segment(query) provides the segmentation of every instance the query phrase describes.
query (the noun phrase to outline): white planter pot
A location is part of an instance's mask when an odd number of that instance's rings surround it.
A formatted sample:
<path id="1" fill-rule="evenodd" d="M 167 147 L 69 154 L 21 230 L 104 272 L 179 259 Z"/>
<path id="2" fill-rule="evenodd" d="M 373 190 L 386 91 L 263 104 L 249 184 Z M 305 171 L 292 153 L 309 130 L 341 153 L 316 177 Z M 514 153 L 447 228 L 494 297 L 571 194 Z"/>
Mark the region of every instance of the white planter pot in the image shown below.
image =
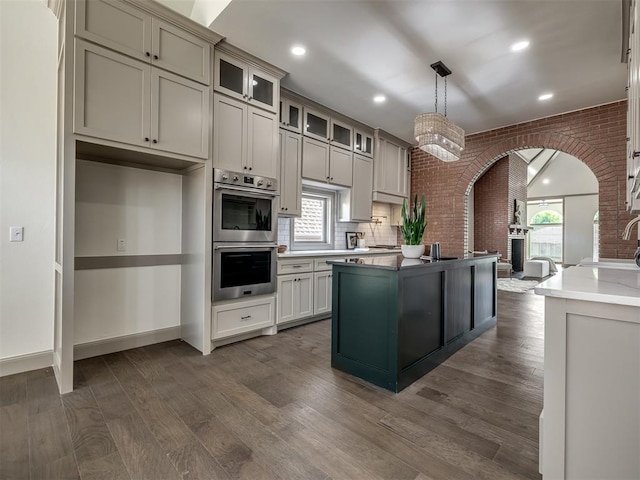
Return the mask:
<path id="1" fill-rule="evenodd" d="M 423 255 L 425 248 L 424 243 L 419 245 L 402 245 L 401 248 L 402 255 L 407 258 L 419 258 Z"/>

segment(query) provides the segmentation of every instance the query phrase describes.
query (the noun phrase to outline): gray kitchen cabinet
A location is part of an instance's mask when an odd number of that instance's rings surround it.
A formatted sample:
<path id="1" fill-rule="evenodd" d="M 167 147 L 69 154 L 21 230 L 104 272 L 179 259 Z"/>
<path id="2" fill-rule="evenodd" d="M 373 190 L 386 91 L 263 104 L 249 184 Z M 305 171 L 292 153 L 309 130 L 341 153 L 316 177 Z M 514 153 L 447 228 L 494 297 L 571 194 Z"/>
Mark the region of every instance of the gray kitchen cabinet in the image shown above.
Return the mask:
<path id="1" fill-rule="evenodd" d="M 383 202 L 394 204 L 401 204 L 405 198 L 409 197 L 409 168 L 408 145 L 403 142 L 383 133 L 379 130 L 376 130 L 375 139 L 374 172 L 373 200 Z"/>
<path id="2" fill-rule="evenodd" d="M 280 128 L 280 199 L 278 212 L 280 216 L 301 216 L 302 177 L 302 139 L 301 135 Z"/>
<path id="3" fill-rule="evenodd" d="M 276 115 L 253 107 L 245 103 L 214 92 L 214 140 L 213 163 L 215 168 L 247 173 L 274 178 L 278 177 L 278 125 Z"/>
<path id="4" fill-rule="evenodd" d="M 313 273 L 300 273 L 289 275 L 279 276 L 277 281 L 278 301 L 278 307 L 277 324 L 279 325 L 313 316 L 314 310 Z"/>
<path id="5" fill-rule="evenodd" d="M 373 168 L 373 159 L 358 155 L 354 155 L 353 162 L 353 178 L 358 180 L 353 182 L 351 190 L 351 221 L 370 222 L 372 214 Z"/>
<path id="6" fill-rule="evenodd" d="M 84 41 L 76 39 L 75 77 L 74 133 L 169 152 L 201 158 L 209 158 L 209 89 L 202 85 Z"/>
<path id="7" fill-rule="evenodd" d="M 277 114 L 279 109 L 279 78 L 259 68 L 240 58 L 216 49 L 215 56 L 215 64 L 214 89 L 225 94 L 248 103 L 253 106 L 258 107 Z"/>
<path id="8" fill-rule="evenodd" d="M 161 20 L 118 0 L 77 0 L 76 5 L 75 28 L 76 35 L 124 54 L 206 85 L 210 85 L 211 59 L 211 46 L 208 42 L 177 27 Z"/>
<path id="9" fill-rule="evenodd" d="M 352 171 L 353 153 L 340 148 L 331 146 L 327 143 L 305 137 L 303 137 L 303 144 L 302 177 L 311 180 L 347 187 L 351 186 L 352 182 Z"/>
<path id="10" fill-rule="evenodd" d="M 302 105 L 299 103 L 289 99 L 281 97 L 280 102 L 280 127 L 297 133 L 302 133 Z"/>

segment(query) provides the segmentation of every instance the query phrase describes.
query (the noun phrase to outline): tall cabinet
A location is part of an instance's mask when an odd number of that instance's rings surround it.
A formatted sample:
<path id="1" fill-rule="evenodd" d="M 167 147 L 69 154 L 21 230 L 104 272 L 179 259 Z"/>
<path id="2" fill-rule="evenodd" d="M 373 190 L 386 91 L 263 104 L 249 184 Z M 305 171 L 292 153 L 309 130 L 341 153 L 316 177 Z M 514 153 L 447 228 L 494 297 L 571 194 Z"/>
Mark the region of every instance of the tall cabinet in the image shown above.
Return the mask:
<path id="1" fill-rule="evenodd" d="M 628 73 L 627 132 L 627 207 L 634 213 L 640 213 L 640 30 L 640 14 L 637 0 L 634 0 L 631 5 L 630 13 L 629 38 L 629 46 L 627 62 Z"/>
<path id="2" fill-rule="evenodd" d="M 213 55 L 220 36 L 157 3 L 140 0 L 61 0 L 48 2 L 59 20 L 56 179 L 55 291 L 54 314 L 54 369 L 61 393 L 73 390 L 73 359 L 180 337 L 206 354 L 210 349 L 211 210 L 212 161 L 211 138 Z"/>

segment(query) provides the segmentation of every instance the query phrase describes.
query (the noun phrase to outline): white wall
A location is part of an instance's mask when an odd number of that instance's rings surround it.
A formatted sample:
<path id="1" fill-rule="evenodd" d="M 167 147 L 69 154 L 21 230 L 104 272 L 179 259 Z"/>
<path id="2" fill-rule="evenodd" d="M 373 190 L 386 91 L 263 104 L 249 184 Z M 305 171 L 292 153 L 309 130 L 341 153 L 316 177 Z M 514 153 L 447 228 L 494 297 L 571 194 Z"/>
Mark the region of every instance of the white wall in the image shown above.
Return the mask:
<path id="1" fill-rule="evenodd" d="M 182 229 L 182 179 L 180 175 L 101 163 L 78 160 L 76 172 L 76 256 L 156 255 L 181 253 Z M 74 340 L 76 344 L 146 332 L 180 325 L 180 265 L 85 270 L 75 271 Z M 126 252 L 117 251 L 117 239 L 125 239 Z"/>
<path id="2" fill-rule="evenodd" d="M 57 20 L 42 0 L 0 0 L 0 268 L 0 359 L 51 350 L 53 343 L 53 303 L 55 139 Z M 24 227 L 24 241 L 20 243 L 9 243 L 9 227 L 13 225 Z"/>
<path id="3" fill-rule="evenodd" d="M 598 195 L 586 195 L 584 196 L 574 196 L 565 198 L 564 212 L 565 212 L 564 223 L 564 263 L 573 265 L 578 263 L 584 258 L 593 258 L 593 223 L 594 217 L 598 209 Z"/>

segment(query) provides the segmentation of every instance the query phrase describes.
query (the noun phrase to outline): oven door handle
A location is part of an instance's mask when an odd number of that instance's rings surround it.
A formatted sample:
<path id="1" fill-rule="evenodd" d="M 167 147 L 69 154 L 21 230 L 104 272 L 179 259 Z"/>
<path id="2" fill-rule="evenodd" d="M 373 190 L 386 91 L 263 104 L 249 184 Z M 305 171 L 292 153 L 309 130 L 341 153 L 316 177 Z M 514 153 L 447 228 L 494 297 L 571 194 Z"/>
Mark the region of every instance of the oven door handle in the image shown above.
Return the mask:
<path id="1" fill-rule="evenodd" d="M 279 246 L 276 244 L 235 244 L 231 245 L 216 245 L 213 250 L 226 249 L 266 249 L 264 248 L 274 249 Z"/>
<path id="2" fill-rule="evenodd" d="M 250 188 L 246 187 L 237 186 L 222 184 L 215 184 L 215 190 L 226 190 L 238 192 L 251 194 L 252 197 L 265 198 L 271 198 L 279 196 L 279 193 L 271 191 L 255 189 Z"/>

